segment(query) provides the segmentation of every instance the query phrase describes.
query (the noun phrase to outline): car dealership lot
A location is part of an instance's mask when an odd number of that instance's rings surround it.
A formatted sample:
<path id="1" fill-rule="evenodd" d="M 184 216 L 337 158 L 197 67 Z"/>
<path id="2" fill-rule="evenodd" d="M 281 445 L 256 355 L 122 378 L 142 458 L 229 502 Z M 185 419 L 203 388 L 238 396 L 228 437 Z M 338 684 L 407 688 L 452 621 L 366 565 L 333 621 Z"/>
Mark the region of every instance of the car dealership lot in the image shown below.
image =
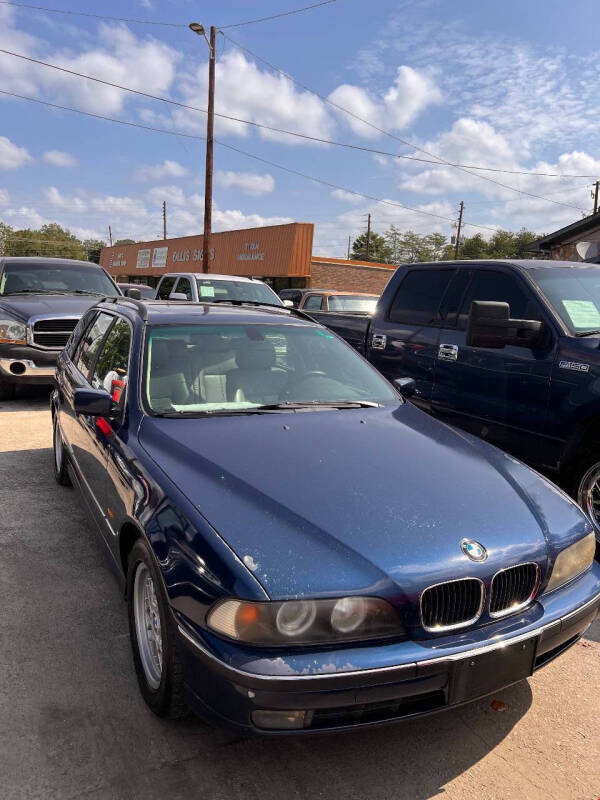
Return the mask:
<path id="1" fill-rule="evenodd" d="M 0 543 L 3 567 L 0 573 L 0 601 L 4 610 L 0 627 L 0 770 L 3 798 L 172 798 L 202 796 L 208 798 L 263 798 L 341 796 L 349 798 L 510 797 L 596 798 L 600 793 L 600 624 L 596 622 L 584 641 L 529 680 L 473 705 L 430 718 L 357 733 L 289 739 L 260 739 L 231 742 L 194 719 L 170 723 L 156 719 L 142 702 L 132 670 L 125 607 L 101 549 L 72 490 L 56 487 L 52 474 L 51 428 L 46 391 L 42 389 L 19 395 L 17 402 L 0 404 Z M 504 710 L 493 710 L 493 699 L 505 704 Z"/>

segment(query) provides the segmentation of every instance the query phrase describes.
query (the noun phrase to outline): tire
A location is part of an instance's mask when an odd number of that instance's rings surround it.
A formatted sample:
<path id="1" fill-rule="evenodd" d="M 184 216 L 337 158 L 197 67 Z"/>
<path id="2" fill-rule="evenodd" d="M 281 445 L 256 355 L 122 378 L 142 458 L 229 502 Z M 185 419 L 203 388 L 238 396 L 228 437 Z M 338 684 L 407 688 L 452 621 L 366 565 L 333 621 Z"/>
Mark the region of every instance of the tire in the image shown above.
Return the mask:
<path id="1" fill-rule="evenodd" d="M 129 626 L 134 665 L 141 693 L 147 705 L 158 717 L 179 718 L 189 714 L 184 698 L 183 673 L 178 651 L 175 626 L 153 555 L 146 541 L 140 538 L 134 544 L 128 560 L 127 587 Z"/>
<path id="2" fill-rule="evenodd" d="M 600 454 L 596 453 L 581 460 L 574 469 L 571 487 L 571 495 L 588 515 L 594 524 L 596 530 L 600 532 Z"/>
<path id="3" fill-rule="evenodd" d="M 68 471 L 68 457 L 64 445 L 56 417 L 56 414 L 53 419 L 53 456 L 54 476 L 57 483 L 62 486 L 71 486 L 71 480 Z"/>
<path id="4" fill-rule="evenodd" d="M 16 383 L 10 383 L 6 381 L 0 377 L 0 401 L 9 401 L 14 399 L 16 391 Z"/>

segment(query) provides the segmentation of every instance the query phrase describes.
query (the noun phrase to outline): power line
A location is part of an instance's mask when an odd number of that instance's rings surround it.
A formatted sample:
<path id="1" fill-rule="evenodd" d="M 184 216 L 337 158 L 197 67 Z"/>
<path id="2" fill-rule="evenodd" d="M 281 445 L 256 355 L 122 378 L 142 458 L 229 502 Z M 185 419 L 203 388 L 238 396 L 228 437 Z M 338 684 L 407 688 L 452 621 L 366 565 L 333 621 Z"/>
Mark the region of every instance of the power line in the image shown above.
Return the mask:
<path id="1" fill-rule="evenodd" d="M 124 18 L 108 15 L 72 10 L 67 10 L 35 5 L 16 2 L 12 0 L 0 0 L 0 5 L 2 5 L 70 16 L 74 16 L 134 24 L 176 28 L 188 28 L 188 23 L 180 23 L 151 20 L 145 20 L 134 18 Z M 293 15 L 335 2 L 337 0 L 325 0 L 315 4 L 265 17 L 222 26 L 222 29 L 234 28 L 259 23 Z"/>
<path id="2" fill-rule="evenodd" d="M 238 153 L 247 157 L 269 165 L 275 168 L 317 183 L 336 189 L 340 189 L 361 198 L 410 211 L 414 213 L 436 218 L 447 222 L 454 223 L 454 219 L 423 210 L 410 207 L 397 202 L 380 198 L 353 190 L 298 171 L 248 152 L 215 139 L 215 144 Z M 98 114 L 22 95 L 4 90 L 0 90 L 0 94 L 35 103 L 49 107 L 99 119 L 134 128 L 193 140 L 206 141 L 204 136 L 155 127 Z M 498 228 L 472 223 L 464 223 L 474 227 L 497 232 Z"/>
<path id="3" fill-rule="evenodd" d="M 317 92 L 301 82 L 288 73 L 272 64 L 246 47 L 240 44 L 224 33 L 222 35 L 235 46 L 265 64 L 271 69 L 283 75 L 302 88 L 338 110 L 368 126 L 382 134 L 394 139 L 411 148 L 438 160 L 438 164 L 452 167 L 471 175 L 517 193 L 544 200 L 559 205 L 563 205 L 585 212 L 585 209 L 556 201 L 550 200 L 542 196 L 520 190 L 516 188 L 475 172 L 470 172 L 468 168 L 456 165 L 437 155 L 374 124 Z"/>
<path id="4" fill-rule="evenodd" d="M 221 30 L 249 25 L 259 23 L 292 15 L 336 2 L 336 0 L 324 0 L 320 2 L 307 6 L 293 10 L 276 14 L 269 16 L 250 20 L 238 23 L 220 26 Z"/>
<path id="5" fill-rule="evenodd" d="M 215 112 L 215 116 L 230 121 L 249 125 L 267 131 L 299 138 L 321 144 L 325 144 L 390 157 L 441 166 L 449 166 L 465 170 L 471 169 L 528 176 L 570 178 L 595 178 L 595 175 L 578 175 L 566 173 L 549 173 L 520 170 L 506 170 L 499 168 L 468 165 L 452 162 L 442 162 L 386 151 L 361 145 L 352 144 L 309 135 L 260 123 L 231 115 Z M 207 110 L 164 97 L 139 90 L 76 71 L 11 51 L 0 49 L 0 53 L 15 57 L 77 77 L 95 82 L 133 94 L 188 110 L 206 114 Z M 523 194 L 528 194 L 515 187 L 506 187 Z M 580 207 L 564 204 L 570 207 L 584 211 Z M 549 199 L 536 195 L 529 195 L 541 199 Z"/>

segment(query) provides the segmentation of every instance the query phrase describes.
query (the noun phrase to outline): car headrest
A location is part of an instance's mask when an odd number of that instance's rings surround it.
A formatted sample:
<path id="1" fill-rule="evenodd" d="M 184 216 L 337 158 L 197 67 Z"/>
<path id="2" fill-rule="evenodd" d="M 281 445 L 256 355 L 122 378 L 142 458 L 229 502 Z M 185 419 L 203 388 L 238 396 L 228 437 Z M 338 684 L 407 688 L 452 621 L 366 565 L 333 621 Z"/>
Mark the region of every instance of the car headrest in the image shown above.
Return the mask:
<path id="1" fill-rule="evenodd" d="M 276 361 L 276 353 L 273 344 L 267 341 L 262 341 L 258 342 L 245 339 L 239 342 L 236 348 L 235 357 L 236 363 L 239 369 L 264 370 L 269 369 L 275 365 Z"/>

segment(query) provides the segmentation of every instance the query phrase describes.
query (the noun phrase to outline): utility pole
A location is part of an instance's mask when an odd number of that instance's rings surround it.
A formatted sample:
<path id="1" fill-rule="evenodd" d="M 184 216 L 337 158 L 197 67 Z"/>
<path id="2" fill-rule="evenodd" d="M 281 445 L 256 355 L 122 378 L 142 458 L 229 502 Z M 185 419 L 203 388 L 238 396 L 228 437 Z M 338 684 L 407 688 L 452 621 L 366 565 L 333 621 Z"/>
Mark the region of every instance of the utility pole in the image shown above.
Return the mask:
<path id="1" fill-rule="evenodd" d="M 464 207 L 464 203 L 462 200 L 460 204 L 460 209 L 458 222 L 456 239 L 455 244 L 455 248 L 454 259 L 456 260 L 458 259 L 458 255 L 460 243 L 460 239 Z"/>
<path id="2" fill-rule="evenodd" d="M 350 253 L 351 241 L 351 237 L 349 234 L 348 241 L 347 260 L 350 260 Z"/>
<path id="3" fill-rule="evenodd" d="M 371 215 L 369 212 L 368 217 L 367 226 L 366 249 L 366 260 L 369 261 L 370 259 L 370 250 L 371 228 Z"/>
<path id="4" fill-rule="evenodd" d="M 194 22 L 189 24 L 189 28 L 198 35 L 203 36 L 209 47 L 209 73 L 206 146 L 205 183 L 205 199 L 202 270 L 205 273 L 209 272 L 209 265 L 211 245 L 213 167 L 214 131 L 214 104 L 215 82 L 215 60 L 216 30 L 215 26 L 210 26 L 210 39 L 207 38 L 204 26 L 199 23 Z"/>
<path id="5" fill-rule="evenodd" d="M 167 206 L 166 201 L 163 201 L 162 207 L 163 225 L 163 239 L 166 240 L 167 238 Z"/>
<path id="6" fill-rule="evenodd" d="M 111 226 L 109 224 L 108 229 L 110 246 L 112 247 L 113 246 L 113 242 Z"/>
<path id="7" fill-rule="evenodd" d="M 595 185 L 594 200 L 594 213 L 595 215 L 598 211 L 599 202 L 600 188 L 600 181 L 596 181 Z"/>

